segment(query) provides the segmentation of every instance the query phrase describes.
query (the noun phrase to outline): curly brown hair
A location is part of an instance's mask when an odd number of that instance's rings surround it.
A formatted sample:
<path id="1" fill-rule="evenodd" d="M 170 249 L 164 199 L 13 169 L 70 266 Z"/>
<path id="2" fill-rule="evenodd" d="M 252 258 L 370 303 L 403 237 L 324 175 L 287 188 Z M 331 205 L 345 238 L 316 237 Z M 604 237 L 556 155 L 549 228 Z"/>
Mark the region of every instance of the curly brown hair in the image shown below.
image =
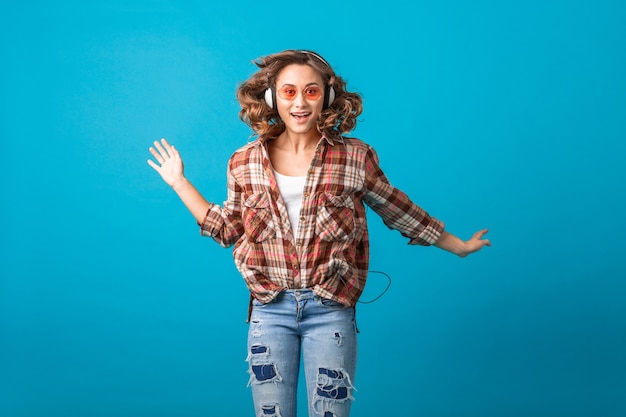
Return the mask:
<path id="1" fill-rule="evenodd" d="M 326 86 L 332 86 L 335 92 L 335 98 L 331 105 L 322 111 L 317 122 L 317 129 L 321 134 L 330 139 L 334 139 L 356 128 L 357 118 L 362 112 L 362 97 L 357 93 L 346 91 L 346 82 L 339 76 L 335 72 L 323 58 L 315 52 L 303 50 L 287 50 L 259 58 L 254 62 L 260 69 L 238 87 L 236 95 L 241 107 L 238 118 L 251 127 L 255 135 L 270 137 L 277 137 L 285 130 L 285 126 L 276 109 L 269 108 L 264 99 L 265 91 L 271 86 L 275 85 L 278 75 L 286 66 L 294 64 L 310 66 L 320 74 Z"/>

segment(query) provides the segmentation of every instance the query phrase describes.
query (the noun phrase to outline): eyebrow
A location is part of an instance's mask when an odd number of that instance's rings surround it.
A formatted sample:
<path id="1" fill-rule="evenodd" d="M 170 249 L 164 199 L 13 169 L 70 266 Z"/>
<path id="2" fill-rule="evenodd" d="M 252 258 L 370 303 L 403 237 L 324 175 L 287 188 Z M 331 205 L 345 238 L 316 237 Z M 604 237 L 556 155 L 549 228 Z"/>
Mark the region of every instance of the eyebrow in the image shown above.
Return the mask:
<path id="1" fill-rule="evenodd" d="M 305 88 L 311 86 L 318 86 L 319 88 L 319 83 L 315 82 L 313 82 L 305 85 Z M 285 83 L 279 87 L 282 87 L 280 88 L 287 86 L 295 87 L 295 85 L 290 83 Z"/>

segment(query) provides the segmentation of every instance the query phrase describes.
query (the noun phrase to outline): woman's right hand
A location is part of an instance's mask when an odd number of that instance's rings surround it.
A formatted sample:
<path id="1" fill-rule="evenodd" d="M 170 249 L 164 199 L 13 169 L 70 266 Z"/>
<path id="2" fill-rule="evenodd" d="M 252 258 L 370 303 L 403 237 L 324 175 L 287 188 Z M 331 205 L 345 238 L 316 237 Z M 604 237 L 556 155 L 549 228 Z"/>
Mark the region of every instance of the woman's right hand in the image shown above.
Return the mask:
<path id="1" fill-rule="evenodd" d="M 158 163 L 158 166 L 151 158 L 147 161 L 150 166 L 159 173 L 162 178 L 177 194 L 195 218 L 198 224 L 202 224 L 211 205 L 184 176 L 184 169 L 183 162 L 178 151 L 164 139 L 160 141 L 154 141 L 154 147 L 148 148 Z"/>
<path id="2" fill-rule="evenodd" d="M 154 147 L 150 147 L 149 150 L 159 164 L 157 165 L 152 159 L 148 159 L 148 163 L 162 178 L 170 187 L 174 188 L 185 181 L 184 172 L 184 167 L 182 159 L 178 151 L 164 139 L 154 142 Z"/>

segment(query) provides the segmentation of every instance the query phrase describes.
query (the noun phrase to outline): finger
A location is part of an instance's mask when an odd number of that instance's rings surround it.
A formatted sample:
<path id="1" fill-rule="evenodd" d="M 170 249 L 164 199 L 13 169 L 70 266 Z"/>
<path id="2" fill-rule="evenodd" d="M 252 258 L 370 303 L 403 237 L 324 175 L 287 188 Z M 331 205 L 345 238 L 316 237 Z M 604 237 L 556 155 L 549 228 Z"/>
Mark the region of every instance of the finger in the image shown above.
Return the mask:
<path id="1" fill-rule="evenodd" d="M 166 151 L 168 155 L 168 156 L 173 157 L 173 146 L 169 144 L 169 142 L 164 138 L 162 138 L 161 141 L 162 146 L 163 146 Z"/>
<path id="2" fill-rule="evenodd" d="M 158 150 L 160 154 L 163 158 L 165 161 L 165 159 L 169 159 L 170 155 L 169 154 L 164 148 L 161 144 L 160 142 L 156 141 L 154 143 L 155 146 Z"/>
<path id="3" fill-rule="evenodd" d="M 152 168 L 158 172 L 160 171 L 160 168 L 153 160 L 149 159 L 148 158 L 147 162 Z"/>
<path id="4" fill-rule="evenodd" d="M 176 158 L 180 158 L 180 155 L 177 149 L 172 145 L 171 144 L 170 150 L 172 157 Z"/>
<path id="5" fill-rule="evenodd" d="M 485 236 L 484 235 L 488 233 L 488 229 L 484 229 L 480 230 L 473 235 L 473 238 L 480 239 L 481 239 Z"/>
<path id="6" fill-rule="evenodd" d="M 149 150 L 151 153 L 160 164 L 161 164 L 164 162 L 164 158 L 162 157 L 160 153 L 159 153 L 152 147 L 150 147 Z"/>

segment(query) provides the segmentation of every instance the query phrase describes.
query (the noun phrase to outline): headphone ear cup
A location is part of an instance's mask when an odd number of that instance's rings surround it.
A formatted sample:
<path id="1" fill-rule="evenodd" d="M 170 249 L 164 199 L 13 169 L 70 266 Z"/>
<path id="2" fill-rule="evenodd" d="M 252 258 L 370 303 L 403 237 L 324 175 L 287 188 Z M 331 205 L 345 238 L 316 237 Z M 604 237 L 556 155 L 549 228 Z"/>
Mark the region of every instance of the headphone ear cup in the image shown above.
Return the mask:
<path id="1" fill-rule="evenodd" d="M 333 87 L 331 86 L 329 86 L 327 90 L 327 97 L 325 98 L 326 104 L 325 103 L 325 108 L 329 107 L 333 102 L 335 98 L 335 91 Z"/>
<path id="2" fill-rule="evenodd" d="M 273 109 L 274 107 L 275 98 L 275 93 L 273 88 L 267 88 L 265 92 L 264 97 L 266 103 L 269 107 Z"/>

